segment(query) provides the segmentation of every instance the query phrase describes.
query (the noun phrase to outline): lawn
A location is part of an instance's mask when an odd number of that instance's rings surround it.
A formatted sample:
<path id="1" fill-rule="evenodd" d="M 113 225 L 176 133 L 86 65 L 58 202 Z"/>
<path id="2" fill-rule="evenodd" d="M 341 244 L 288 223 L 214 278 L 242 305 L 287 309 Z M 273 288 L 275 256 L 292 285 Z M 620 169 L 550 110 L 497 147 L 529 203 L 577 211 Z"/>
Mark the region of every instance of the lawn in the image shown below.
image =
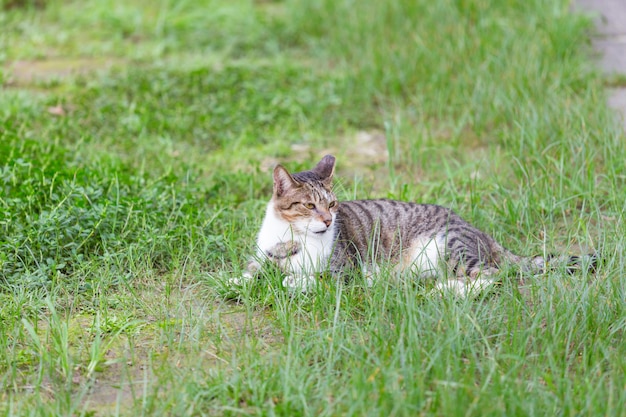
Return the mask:
<path id="1" fill-rule="evenodd" d="M 43 416 L 173 415 L 345 416 L 544 416 L 626 416 L 626 221 L 626 151 L 624 131 L 606 105 L 605 80 L 593 64 L 589 41 L 591 20 L 571 12 L 569 0 L 367 0 L 96 0 L 89 2 L 50 0 L 0 0 L 0 414 Z M 239 290 L 228 287 L 227 280 L 242 273 L 272 189 L 271 169 L 278 161 L 292 170 L 311 168 L 327 152 L 337 156 L 335 189 L 340 199 L 382 197 L 446 205 L 520 254 L 601 252 L 603 261 L 596 272 L 570 275 L 559 269 L 535 277 L 506 270 L 493 290 L 465 300 L 434 292 L 430 282 L 396 283 L 382 270 L 371 288 L 357 278 L 346 283 L 323 280 L 311 294 L 293 296 L 281 286 L 281 273 L 268 267 L 256 283 Z"/>

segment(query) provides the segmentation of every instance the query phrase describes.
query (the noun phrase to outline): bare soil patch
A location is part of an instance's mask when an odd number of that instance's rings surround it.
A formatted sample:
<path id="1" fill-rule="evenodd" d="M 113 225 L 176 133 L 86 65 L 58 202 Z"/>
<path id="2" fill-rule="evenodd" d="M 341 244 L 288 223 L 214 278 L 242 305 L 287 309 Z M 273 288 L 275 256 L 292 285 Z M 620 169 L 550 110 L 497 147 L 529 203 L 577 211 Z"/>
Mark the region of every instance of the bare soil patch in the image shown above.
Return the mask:
<path id="1" fill-rule="evenodd" d="M 65 58 L 61 57 L 42 60 L 14 61 L 8 64 L 8 76 L 5 82 L 5 87 L 26 88 L 33 85 L 31 84 L 50 82 L 64 79 L 79 75 L 95 72 L 108 71 L 113 67 L 123 64 L 121 60 L 109 57 L 101 58 Z"/>

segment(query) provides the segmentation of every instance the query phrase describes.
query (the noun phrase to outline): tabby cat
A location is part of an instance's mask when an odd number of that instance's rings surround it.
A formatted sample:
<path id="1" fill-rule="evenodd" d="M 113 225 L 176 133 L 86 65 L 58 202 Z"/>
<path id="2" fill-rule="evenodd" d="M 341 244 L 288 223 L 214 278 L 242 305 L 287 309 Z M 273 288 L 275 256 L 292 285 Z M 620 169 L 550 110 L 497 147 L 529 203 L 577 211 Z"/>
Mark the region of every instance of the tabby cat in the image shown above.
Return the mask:
<path id="1" fill-rule="evenodd" d="M 264 261 L 275 262 L 287 275 L 282 284 L 288 288 L 304 291 L 313 286 L 320 273 L 328 271 L 336 277 L 349 269 L 361 268 L 371 280 L 382 265 L 389 265 L 400 274 L 410 274 L 421 277 L 449 277 L 437 284 L 439 288 L 452 290 L 463 296 L 473 289 L 482 289 L 493 283 L 493 276 L 505 264 L 519 265 L 522 270 L 534 273 L 543 271 L 549 259 L 542 257 L 521 257 L 507 250 L 487 234 L 472 226 L 451 210 L 437 205 L 421 204 L 383 199 L 338 202 L 332 190 L 335 157 L 327 154 L 313 169 L 291 174 L 282 165 L 275 166 L 273 192 L 257 240 L 257 251 L 242 278 L 231 280 L 236 285 L 253 278 Z M 558 261 L 569 263 L 571 268 L 577 267 L 582 261 L 577 257 L 561 257 Z"/>

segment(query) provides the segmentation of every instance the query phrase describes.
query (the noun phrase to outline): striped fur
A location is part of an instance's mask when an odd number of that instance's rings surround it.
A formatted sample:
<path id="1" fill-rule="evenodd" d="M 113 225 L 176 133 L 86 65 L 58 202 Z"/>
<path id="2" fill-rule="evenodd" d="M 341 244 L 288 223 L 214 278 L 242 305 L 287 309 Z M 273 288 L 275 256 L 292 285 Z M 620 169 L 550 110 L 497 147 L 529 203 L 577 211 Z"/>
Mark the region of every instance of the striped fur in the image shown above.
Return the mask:
<path id="1" fill-rule="evenodd" d="M 568 265 L 568 270 L 573 270 L 585 264 L 594 269 L 597 261 L 595 256 L 585 259 L 578 257 L 524 257 L 514 254 L 502 246 L 489 235 L 472 226 L 451 210 L 437 205 L 421 204 L 383 199 L 337 202 L 332 187 L 335 158 L 328 154 L 312 170 L 291 174 L 280 165 L 274 171 L 274 190 L 257 241 L 257 256 L 252 260 L 244 277 L 251 278 L 265 260 L 275 262 L 288 274 L 283 283 L 288 287 L 305 289 L 315 283 L 317 273 L 327 270 L 340 277 L 346 270 L 365 269 L 371 277 L 382 266 L 389 266 L 401 275 L 408 274 L 423 277 L 449 277 L 438 284 L 442 289 L 451 289 L 464 295 L 474 288 L 482 288 L 492 283 L 492 277 L 505 264 L 512 264 L 529 273 L 539 273 L 554 265 Z"/>

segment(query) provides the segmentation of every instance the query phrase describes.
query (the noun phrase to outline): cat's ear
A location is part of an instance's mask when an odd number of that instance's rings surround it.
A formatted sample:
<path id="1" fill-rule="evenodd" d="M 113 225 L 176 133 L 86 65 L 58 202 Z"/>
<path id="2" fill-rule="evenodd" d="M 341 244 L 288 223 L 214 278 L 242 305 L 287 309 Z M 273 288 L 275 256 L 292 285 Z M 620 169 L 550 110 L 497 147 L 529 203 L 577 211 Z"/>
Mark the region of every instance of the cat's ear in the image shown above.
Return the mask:
<path id="1" fill-rule="evenodd" d="M 289 190 L 299 187 L 300 185 L 283 166 L 277 165 L 274 169 L 273 177 L 274 179 L 274 195 L 277 197 L 281 197 Z"/>
<path id="2" fill-rule="evenodd" d="M 316 173 L 321 177 L 323 182 L 328 185 L 332 184 L 332 179 L 334 171 L 335 163 L 335 157 L 331 155 L 325 155 L 322 159 L 313 169 L 312 171 Z"/>

